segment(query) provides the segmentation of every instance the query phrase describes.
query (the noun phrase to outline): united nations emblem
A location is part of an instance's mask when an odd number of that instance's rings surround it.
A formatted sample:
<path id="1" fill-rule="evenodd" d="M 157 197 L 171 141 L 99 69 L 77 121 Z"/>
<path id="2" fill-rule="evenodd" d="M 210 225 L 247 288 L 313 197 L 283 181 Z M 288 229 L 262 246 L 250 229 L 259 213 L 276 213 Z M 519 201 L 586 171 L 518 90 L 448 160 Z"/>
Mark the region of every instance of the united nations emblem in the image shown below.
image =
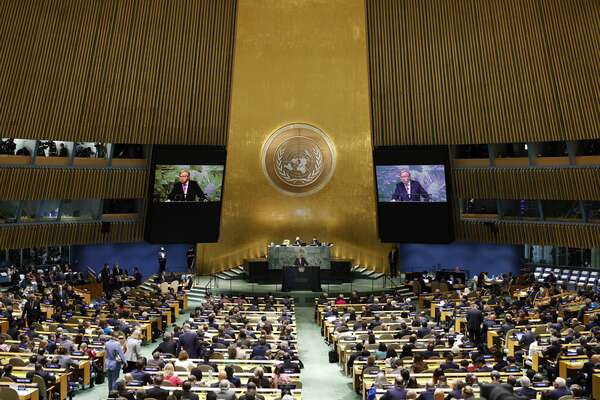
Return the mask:
<path id="1" fill-rule="evenodd" d="M 335 153 L 333 145 L 329 138 L 320 130 L 313 126 L 305 124 L 291 124 L 283 127 L 274 132 L 265 143 L 262 150 L 262 164 L 265 175 L 275 187 L 291 195 L 306 195 L 314 193 L 321 189 L 329 180 L 332 176 L 335 164 Z"/>

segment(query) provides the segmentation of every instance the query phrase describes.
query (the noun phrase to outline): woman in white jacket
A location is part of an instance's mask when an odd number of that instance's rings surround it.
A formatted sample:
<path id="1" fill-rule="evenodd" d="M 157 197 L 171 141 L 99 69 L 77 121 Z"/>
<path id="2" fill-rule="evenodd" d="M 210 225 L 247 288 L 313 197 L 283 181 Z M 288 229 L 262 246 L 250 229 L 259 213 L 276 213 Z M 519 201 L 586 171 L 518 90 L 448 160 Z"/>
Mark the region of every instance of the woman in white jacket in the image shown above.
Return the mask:
<path id="1" fill-rule="evenodd" d="M 141 331 L 137 328 L 129 337 L 126 342 L 126 348 L 125 355 L 127 359 L 128 363 L 128 370 L 134 369 L 138 360 L 142 358 L 141 347 Z"/>

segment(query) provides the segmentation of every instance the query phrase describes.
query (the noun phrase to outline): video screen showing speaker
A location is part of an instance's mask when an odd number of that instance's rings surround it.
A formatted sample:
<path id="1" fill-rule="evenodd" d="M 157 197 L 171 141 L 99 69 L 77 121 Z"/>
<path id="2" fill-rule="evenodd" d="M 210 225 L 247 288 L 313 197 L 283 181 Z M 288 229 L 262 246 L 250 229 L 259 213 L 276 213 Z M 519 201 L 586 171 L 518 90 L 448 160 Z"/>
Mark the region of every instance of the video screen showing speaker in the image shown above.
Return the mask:
<path id="1" fill-rule="evenodd" d="M 454 240 L 451 212 L 451 200 L 448 146 L 400 146 L 398 147 L 380 147 L 373 151 L 378 207 L 378 230 L 382 242 L 407 243 L 448 243 Z"/>
<path id="2" fill-rule="evenodd" d="M 150 171 L 147 213 L 145 231 L 145 240 L 151 243 L 163 244 L 172 243 L 205 243 L 218 241 L 220 228 L 221 202 L 223 193 L 226 153 L 224 147 L 210 146 L 190 146 L 156 145 L 153 149 Z"/>
<path id="3" fill-rule="evenodd" d="M 223 179 L 224 165 L 155 165 L 154 192 L 152 201 L 155 203 L 167 202 L 220 202 Z"/>
<path id="4" fill-rule="evenodd" d="M 378 193 L 378 202 L 447 202 L 445 170 L 445 165 L 380 165 L 376 167 L 376 174 Z"/>

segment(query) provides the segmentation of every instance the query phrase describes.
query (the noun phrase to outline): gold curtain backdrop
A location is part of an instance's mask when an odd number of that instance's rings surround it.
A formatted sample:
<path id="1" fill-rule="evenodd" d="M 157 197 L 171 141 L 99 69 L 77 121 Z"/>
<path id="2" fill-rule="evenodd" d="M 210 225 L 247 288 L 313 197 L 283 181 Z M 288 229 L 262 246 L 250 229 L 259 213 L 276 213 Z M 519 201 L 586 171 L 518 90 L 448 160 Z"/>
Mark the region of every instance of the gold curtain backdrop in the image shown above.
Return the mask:
<path id="1" fill-rule="evenodd" d="M 376 208 L 371 146 L 367 54 L 365 31 L 365 9 L 363 0 L 264 1 L 240 0 L 238 4 L 237 34 L 234 61 L 228 152 L 219 243 L 199 245 L 199 273 L 209 273 L 240 264 L 246 259 L 265 256 L 268 242 L 294 238 L 297 234 L 307 241 L 315 234 L 321 240 L 334 243 L 332 257 L 353 259 L 355 264 L 369 265 L 381 270 L 387 262 L 387 252 L 390 246 L 380 243 L 376 230 Z M 302 197 L 286 195 L 272 186 L 264 175 L 261 166 L 261 149 L 268 137 L 280 127 L 293 123 L 310 124 L 322 130 L 333 142 L 337 155 L 337 164 L 330 182 L 317 193 Z"/>

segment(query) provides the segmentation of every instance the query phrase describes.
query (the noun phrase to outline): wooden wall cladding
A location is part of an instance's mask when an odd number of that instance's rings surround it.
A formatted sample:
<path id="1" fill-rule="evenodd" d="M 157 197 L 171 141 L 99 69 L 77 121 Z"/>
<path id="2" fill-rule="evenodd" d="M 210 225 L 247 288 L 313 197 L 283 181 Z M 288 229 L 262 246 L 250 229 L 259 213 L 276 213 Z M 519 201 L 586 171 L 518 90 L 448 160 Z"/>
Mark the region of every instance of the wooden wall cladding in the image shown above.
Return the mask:
<path id="1" fill-rule="evenodd" d="M 541 223 L 531 222 L 522 222 L 500 221 L 496 222 L 468 221 L 463 220 L 457 227 L 457 240 L 464 240 L 493 243 L 550 245 L 580 248 L 600 248 L 600 224 Z M 493 233 L 490 224 L 497 226 L 497 233 Z"/>
<path id="2" fill-rule="evenodd" d="M 140 0 L 3 0 L 0 5 L 0 136 L 7 137 L 127 143 L 160 143 L 225 145 L 227 135 L 237 0 L 170 0 L 162 1 Z"/>
<path id="3" fill-rule="evenodd" d="M 374 145 L 427 144 L 462 144 L 516 142 L 595 138 L 600 137 L 600 23 L 600 3 L 596 0 L 486 0 L 451 1 L 447 0 L 366 0 L 373 139 Z"/>
<path id="4" fill-rule="evenodd" d="M 142 222 L 126 221 L 111 222 L 110 232 L 105 234 L 101 233 L 101 222 L 86 222 L 33 224 L 4 225 L 0 226 L 0 248 L 19 248 L 40 247 L 58 245 L 74 245 L 100 243 L 134 242 L 143 240 L 143 226 Z"/>
<path id="5" fill-rule="evenodd" d="M 55 200 L 70 199 L 127 199 L 144 198 L 146 194 L 147 170 L 137 169 L 121 169 L 65 168 L 4 168 L 0 169 L 0 200 L 36 200 L 51 199 Z"/>
<path id="6" fill-rule="evenodd" d="M 454 195 L 458 198 L 495 199 L 531 199 L 554 200 L 600 200 L 600 167 L 554 168 L 469 168 L 453 170 Z"/>

